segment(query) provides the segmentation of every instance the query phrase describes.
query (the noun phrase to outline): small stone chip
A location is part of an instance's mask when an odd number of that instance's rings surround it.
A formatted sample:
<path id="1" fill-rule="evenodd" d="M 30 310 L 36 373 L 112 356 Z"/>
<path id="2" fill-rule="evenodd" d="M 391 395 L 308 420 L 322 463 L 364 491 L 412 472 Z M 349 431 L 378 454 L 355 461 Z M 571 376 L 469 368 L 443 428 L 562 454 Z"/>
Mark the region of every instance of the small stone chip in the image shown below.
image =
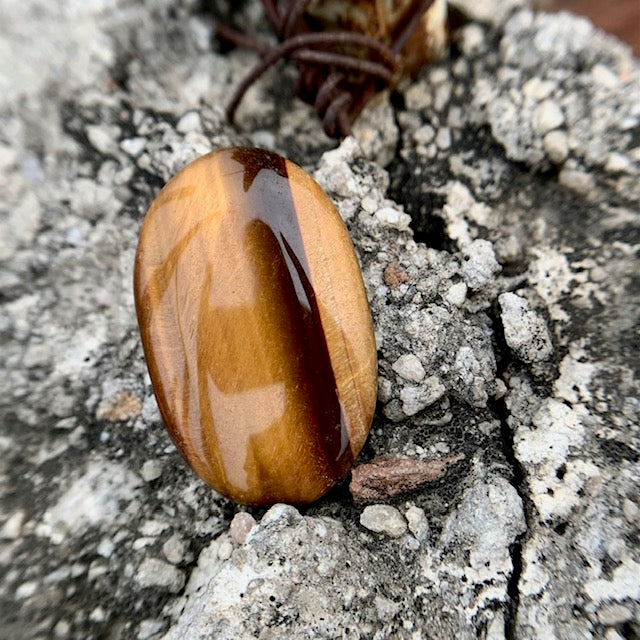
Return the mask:
<path id="1" fill-rule="evenodd" d="M 199 113 L 195 111 L 189 111 L 184 114 L 177 123 L 176 128 L 177 131 L 183 134 L 194 131 L 201 131 L 202 127 Z"/>
<path id="2" fill-rule="evenodd" d="M 23 525 L 25 521 L 25 512 L 22 510 L 16 510 L 6 521 L 0 531 L 0 539 L 15 540 L 21 536 Z"/>
<path id="3" fill-rule="evenodd" d="M 551 161 L 556 164 L 561 164 L 568 158 L 569 150 L 568 135 L 563 131 L 557 129 L 546 134 L 543 141 L 543 145 L 545 152 Z"/>
<path id="4" fill-rule="evenodd" d="M 440 379 L 437 375 L 431 375 L 419 386 L 408 385 L 402 388 L 400 392 L 400 399 L 402 402 L 402 410 L 408 416 L 412 416 L 433 404 L 443 396 L 446 390 Z"/>
<path id="5" fill-rule="evenodd" d="M 151 482 L 159 478 L 162 474 L 162 462 L 158 459 L 151 459 L 144 462 L 142 466 L 141 473 L 143 479 L 147 482 Z"/>
<path id="6" fill-rule="evenodd" d="M 384 280 L 386 285 L 392 288 L 394 288 L 400 284 L 409 282 L 410 278 L 406 271 L 400 266 L 398 262 L 392 261 L 387 264 L 387 266 L 384 271 Z"/>
<path id="7" fill-rule="evenodd" d="M 185 581 L 185 576 L 183 572 L 167 562 L 154 558 L 146 558 L 139 567 L 135 579 L 141 587 L 157 587 L 162 588 L 172 593 L 177 593 L 183 588 Z"/>
<path id="8" fill-rule="evenodd" d="M 463 247 L 462 252 L 464 260 L 461 267 L 463 278 L 470 289 L 475 290 L 479 290 L 493 282 L 496 275 L 500 272 L 501 268 L 496 259 L 493 246 L 488 240 L 478 239 L 469 243 Z"/>
<path id="9" fill-rule="evenodd" d="M 144 149 L 146 145 L 146 138 L 142 137 L 126 138 L 120 142 L 120 148 L 126 153 L 131 156 L 135 157 L 139 155 Z"/>
<path id="10" fill-rule="evenodd" d="M 244 512 L 238 512 L 233 518 L 230 525 L 230 534 L 233 542 L 238 546 L 240 546 L 244 544 L 250 532 L 256 524 L 256 520 L 251 514 Z"/>
<path id="11" fill-rule="evenodd" d="M 525 298 L 513 293 L 502 293 L 498 299 L 501 309 L 501 317 L 504 329 L 505 340 L 510 349 L 524 362 L 540 362 L 548 359 L 552 353 L 553 349 L 551 338 L 547 325 L 543 317 L 536 312 Z"/>
<path id="12" fill-rule="evenodd" d="M 465 458 L 463 453 L 436 460 L 422 460 L 405 456 L 381 456 L 368 463 L 362 464 L 354 468 L 349 488 L 355 500 L 362 502 L 371 502 L 385 500 L 412 491 L 429 482 L 433 482 L 443 476 L 447 467 Z"/>
<path id="13" fill-rule="evenodd" d="M 424 510 L 416 506 L 410 506 L 406 513 L 406 517 L 409 529 L 419 541 L 425 540 L 428 534 L 429 530 L 428 522 Z"/>
<path id="14" fill-rule="evenodd" d="M 87 125 L 86 130 L 87 137 L 91 145 L 98 151 L 103 154 L 114 154 L 118 145 L 117 140 L 120 134 L 120 129 L 117 127 L 113 127 L 98 125 Z"/>
<path id="15" fill-rule="evenodd" d="M 163 553 L 168 561 L 172 564 L 177 565 L 183 561 L 188 545 L 186 541 L 176 534 L 173 534 L 170 538 L 165 541 L 162 547 Z"/>
<path id="16" fill-rule="evenodd" d="M 419 358 L 414 354 L 403 354 L 393 363 L 392 368 L 398 375 L 407 380 L 414 382 L 419 382 L 424 379 L 426 373 Z"/>
<path id="17" fill-rule="evenodd" d="M 466 299 L 467 293 L 467 286 L 465 282 L 458 282 L 458 283 L 451 285 L 445 295 L 445 299 L 451 304 L 457 307 L 461 307 L 464 303 Z"/>
<path id="18" fill-rule="evenodd" d="M 559 105 L 552 100 L 548 99 L 540 104 L 536 109 L 533 115 L 533 126 L 535 131 L 538 135 L 543 136 L 550 131 L 556 129 L 564 124 L 564 115 Z"/>
<path id="19" fill-rule="evenodd" d="M 374 216 L 381 225 L 396 229 L 401 231 L 409 229 L 411 218 L 408 214 L 390 207 L 384 207 L 377 210 Z"/>
<path id="20" fill-rule="evenodd" d="M 406 521 L 398 510 L 394 506 L 378 504 L 367 506 L 362 513 L 360 517 L 360 524 L 364 527 L 377 533 L 383 533 L 388 536 L 393 538 L 397 538 L 403 535 L 407 529 L 407 525 Z"/>

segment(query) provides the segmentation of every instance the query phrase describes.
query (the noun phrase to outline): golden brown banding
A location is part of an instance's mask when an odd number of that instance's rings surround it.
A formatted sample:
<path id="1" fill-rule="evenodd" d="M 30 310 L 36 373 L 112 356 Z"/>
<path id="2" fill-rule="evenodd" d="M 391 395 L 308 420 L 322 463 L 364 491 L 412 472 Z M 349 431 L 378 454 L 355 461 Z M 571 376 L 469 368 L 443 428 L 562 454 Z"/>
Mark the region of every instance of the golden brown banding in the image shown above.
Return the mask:
<path id="1" fill-rule="evenodd" d="M 349 236 L 335 208 L 308 174 L 276 154 L 254 149 L 230 149 L 214 152 L 192 163 L 165 186 L 149 211 L 141 232 L 135 271 L 135 296 L 143 345 L 161 414 L 178 448 L 197 473 L 216 490 L 237 501 L 253 504 L 278 502 L 305 503 L 317 499 L 346 474 L 366 439 L 374 409 L 376 389 L 375 345 L 364 287 Z"/>

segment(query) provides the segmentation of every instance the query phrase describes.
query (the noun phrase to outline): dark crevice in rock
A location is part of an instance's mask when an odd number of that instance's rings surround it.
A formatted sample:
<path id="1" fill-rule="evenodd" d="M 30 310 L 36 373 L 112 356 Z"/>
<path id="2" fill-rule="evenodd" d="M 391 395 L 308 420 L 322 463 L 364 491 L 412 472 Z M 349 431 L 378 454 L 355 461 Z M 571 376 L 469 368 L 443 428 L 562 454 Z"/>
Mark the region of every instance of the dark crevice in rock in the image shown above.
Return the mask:
<path id="1" fill-rule="evenodd" d="M 505 613 L 505 640 L 515 640 L 517 636 L 517 618 L 520 599 L 519 583 L 522 572 L 522 553 L 523 543 L 530 529 L 531 500 L 529 496 L 529 491 L 524 472 L 522 467 L 514 452 L 513 443 L 513 433 L 507 421 L 509 413 L 503 400 L 496 402 L 494 408 L 500 421 L 503 448 L 505 457 L 513 472 L 512 483 L 523 502 L 526 525 L 526 530 L 510 547 L 509 551 L 513 565 L 512 572 L 507 585 L 508 607 Z"/>
<path id="2" fill-rule="evenodd" d="M 510 414 L 504 397 L 491 402 L 491 408 L 500 422 L 500 432 L 504 456 L 512 471 L 513 475 L 511 482 L 517 491 L 522 501 L 526 525 L 526 529 L 509 548 L 512 564 L 512 572 L 507 585 L 508 604 L 505 613 L 505 640 L 517 640 L 517 619 L 520 600 L 519 583 L 523 568 L 522 555 L 523 544 L 531 530 L 531 522 L 534 510 L 524 469 L 515 454 L 514 447 L 514 434 L 509 422 Z M 497 367 L 497 377 L 503 378 L 508 366 L 513 363 L 504 337 L 504 330 L 498 310 L 494 308 L 490 314 L 492 320 Z"/>
<path id="3" fill-rule="evenodd" d="M 403 147 L 403 138 L 402 134 L 403 128 L 398 116 L 399 113 L 406 110 L 405 95 L 398 91 L 392 91 L 389 96 L 389 103 L 392 109 L 394 123 L 398 133 L 393 155 L 390 165 L 403 167 L 404 165 L 401 158 L 401 151 Z M 389 193 L 391 190 L 391 184 L 393 183 L 391 170 L 389 172 L 390 184 Z M 390 170 L 390 166 L 386 168 Z M 388 193 L 389 197 L 393 197 Z"/>
<path id="4" fill-rule="evenodd" d="M 419 190 L 415 179 L 411 174 L 411 168 L 407 162 L 400 162 L 391 167 L 389 173 L 391 181 L 387 195 L 396 202 L 402 205 L 404 209 L 411 217 L 410 227 L 413 231 L 415 241 L 423 243 L 428 247 L 452 253 L 455 251 L 455 244 L 447 235 L 444 220 L 436 212 L 442 209 L 445 203 L 445 198 L 433 192 L 426 192 Z M 423 179 L 418 180 L 422 183 Z"/>
<path id="5" fill-rule="evenodd" d="M 624 623 L 620 629 L 621 634 L 625 640 L 640 640 L 640 626 L 632 622 L 628 622 Z"/>

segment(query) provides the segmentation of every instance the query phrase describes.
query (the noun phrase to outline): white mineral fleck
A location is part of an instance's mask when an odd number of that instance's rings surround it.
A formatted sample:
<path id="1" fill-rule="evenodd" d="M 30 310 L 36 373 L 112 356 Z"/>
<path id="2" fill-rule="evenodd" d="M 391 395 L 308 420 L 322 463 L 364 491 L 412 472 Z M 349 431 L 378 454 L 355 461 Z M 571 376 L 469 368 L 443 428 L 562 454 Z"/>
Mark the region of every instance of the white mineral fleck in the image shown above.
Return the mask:
<path id="1" fill-rule="evenodd" d="M 0 539 L 10 540 L 14 540 L 20 537 L 25 519 L 25 512 L 22 510 L 17 510 L 5 522 L 0 531 Z"/>
<path id="2" fill-rule="evenodd" d="M 451 145 L 451 130 L 447 127 L 443 127 L 438 130 L 435 141 L 439 149 L 444 150 L 448 149 Z"/>
<path id="3" fill-rule="evenodd" d="M 228 540 L 224 540 L 220 542 L 218 549 L 218 556 L 220 560 L 228 560 L 231 556 L 233 551 L 233 547 L 232 543 Z"/>
<path id="4" fill-rule="evenodd" d="M 137 156 L 142 152 L 146 145 L 146 138 L 142 137 L 124 138 L 120 143 L 120 148 L 127 154 L 133 157 Z"/>
<path id="5" fill-rule="evenodd" d="M 198 132 L 202 130 L 200 115 L 195 111 L 189 111 L 181 117 L 176 126 L 176 130 L 182 134 L 195 131 Z"/>
<path id="6" fill-rule="evenodd" d="M 534 130 L 538 135 L 543 136 L 547 133 L 563 125 L 564 121 L 564 115 L 559 105 L 552 100 L 547 99 L 538 106 L 534 112 L 533 117 L 533 124 Z"/>
<path id="7" fill-rule="evenodd" d="M 567 134 L 561 130 L 554 130 L 546 134 L 543 141 L 543 145 L 545 152 L 551 161 L 556 164 L 560 164 L 567 159 L 569 152 L 569 147 Z"/>
<path id="8" fill-rule="evenodd" d="M 640 564 L 627 557 L 623 559 L 622 563 L 613 570 L 611 580 L 603 579 L 598 579 L 587 582 L 584 586 L 583 590 L 593 601 L 600 602 L 615 600 L 622 601 L 628 599 L 632 601 L 638 601 L 640 598 L 640 580 L 637 579 L 640 574 Z"/>
<path id="9" fill-rule="evenodd" d="M 412 218 L 409 215 L 391 207 L 384 207 L 377 210 L 375 216 L 381 225 L 400 230 L 408 230 Z"/>

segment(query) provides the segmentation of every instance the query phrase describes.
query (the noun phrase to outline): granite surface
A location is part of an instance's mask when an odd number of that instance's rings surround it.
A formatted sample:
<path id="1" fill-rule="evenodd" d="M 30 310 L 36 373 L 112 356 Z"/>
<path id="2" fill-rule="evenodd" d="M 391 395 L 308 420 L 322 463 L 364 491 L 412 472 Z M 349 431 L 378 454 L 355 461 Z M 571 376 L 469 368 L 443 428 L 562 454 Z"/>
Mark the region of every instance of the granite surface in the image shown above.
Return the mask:
<path id="1" fill-rule="evenodd" d="M 268 73 L 248 92 L 235 127 L 225 122 L 224 104 L 256 57 L 247 50 L 218 51 L 212 32 L 223 17 L 269 37 L 257 1 L 228 16 L 228 3 L 113 0 L 0 2 L 0 367 L 0 637 L 10 639 L 81 638 L 222 638 L 632 639 L 640 635 L 639 355 L 640 239 L 640 66 L 625 47 L 570 14 L 534 15 L 520 2 L 451 2 L 474 19 L 454 32 L 451 56 L 373 102 L 341 145 L 325 137 L 312 110 L 290 95 L 295 69 L 281 65 Z M 409 493 L 363 502 L 345 483 L 309 508 L 276 505 L 267 511 L 242 509 L 212 492 L 188 470 L 162 427 L 143 358 L 133 307 L 132 270 L 138 231 L 147 207 L 164 182 L 189 161 L 214 148 L 247 143 L 279 151 L 311 172 L 332 198 L 347 224 L 362 266 L 375 324 L 379 359 L 378 411 L 359 464 L 387 455 L 437 470 Z"/>

